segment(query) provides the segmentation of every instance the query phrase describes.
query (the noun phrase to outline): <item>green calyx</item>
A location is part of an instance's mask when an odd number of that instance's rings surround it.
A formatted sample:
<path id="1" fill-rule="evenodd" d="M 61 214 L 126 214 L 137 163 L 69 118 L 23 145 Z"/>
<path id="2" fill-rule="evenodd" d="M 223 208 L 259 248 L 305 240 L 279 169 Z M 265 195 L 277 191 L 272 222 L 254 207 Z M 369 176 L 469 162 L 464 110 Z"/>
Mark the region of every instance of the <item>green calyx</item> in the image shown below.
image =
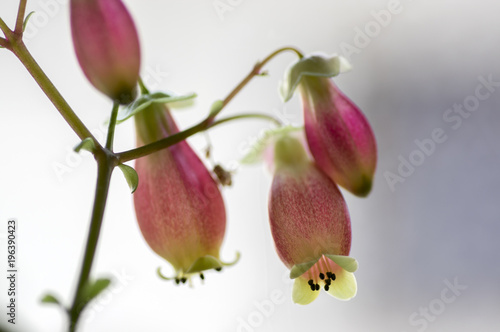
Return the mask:
<path id="1" fill-rule="evenodd" d="M 351 69 L 350 65 L 346 59 L 338 55 L 329 56 L 314 54 L 302 58 L 295 63 L 286 71 L 285 76 L 280 86 L 280 94 L 285 102 L 291 99 L 296 89 L 303 77 L 318 77 L 331 78 Z"/>
<path id="2" fill-rule="evenodd" d="M 226 263 L 215 257 L 210 255 L 206 255 L 198 258 L 186 271 L 178 270 L 175 276 L 171 277 L 167 277 L 162 274 L 160 266 L 157 270 L 157 273 L 160 278 L 166 280 L 174 280 L 177 284 L 181 283 L 185 283 L 186 281 L 190 281 L 192 276 L 198 273 L 203 281 L 204 277 L 203 271 L 212 270 L 221 271 L 223 267 L 227 267 L 236 264 L 239 260 L 241 256 L 240 252 L 236 252 L 236 257 L 232 262 Z"/>
<path id="3" fill-rule="evenodd" d="M 287 167 L 292 167 L 292 168 L 304 166 L 309 164 L 309 159 L 303 146 L 301 142 L 296 138 L 288 135 L 280 138 L 276 141 L 275 146 L 274 153 L 274 157 L 276 168 Z"/>

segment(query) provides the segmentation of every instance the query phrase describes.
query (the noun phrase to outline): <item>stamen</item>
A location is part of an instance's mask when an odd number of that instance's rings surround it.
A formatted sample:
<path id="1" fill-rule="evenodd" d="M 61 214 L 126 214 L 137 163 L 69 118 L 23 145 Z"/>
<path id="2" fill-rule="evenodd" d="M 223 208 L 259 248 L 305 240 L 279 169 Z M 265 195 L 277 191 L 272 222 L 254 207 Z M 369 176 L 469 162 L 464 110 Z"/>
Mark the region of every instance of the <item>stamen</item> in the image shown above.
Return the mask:
<path id="1" fill-rule="evenodd" d="M 314 284 L 311 284 L 310 287 L 313 292 L 314 290 L 315 292 L 316 288 Z"/>
<path id="2" fill-rule="evenodd" d="M 175 278 L 175 283 L 178 285 L 180 282 L 181 281 L 177 278 Z"/>
<path id="3" fill-rule="evenodd" d="M 329 286 L 327 283 L 324 287 L 325 292 L 326 291 L 329 291 Z"/>
<path id="4" fill-rule="evenodd" d="M 333 282 L 336 278 L 335 274 L 333 272 L 331 278 Z"/>
<path id="5" fill-rule="evenodd" d="M 311 287 L 314 283 L 312 279 L 311 278 L 308 282 L 308 283 Z"/>
<path id="6" fill-rule="evenodd" d="M 315 287 L 316 291 L 319 291 L 320 287 L 319 284 L 316 284 Z"/>
<path id="7" fill-rule="evenodd" d="M 326 274 L 329 279 L 331 279 L 333 274 L 331 273 L 333 272 L 327 272 Z"/>
<path id="8" fill-rule="evenodd" d="M 183 279 L 182 277 L 180 281 L 183 283 L 186 283 L 187 279 L 186 277 L 183 277 Z"/>
<path id="9" fill-rule="evenodd" d="M 222 267 L 219 267 L 214 269 L 218 272 L 220 272 L 222 269 Z"/>
<path id="10" fill-rule="evenodd" d="M 320 273 L 319 276 L 322 281 L 325 277 L 326 276 L 322 273 Z"/>
<path id="11" fill-rule="evenodd" d="M 203 273 L 200 273 L 200 276 L 201 280 L 204 280 L 205 278 Z"/>
<path id="12" fill-rule="evenodd" d="M 325 284 L 329 286 L 330 284 L 331 286 L 331 279 L 330 278 L 325 280 Z"/>

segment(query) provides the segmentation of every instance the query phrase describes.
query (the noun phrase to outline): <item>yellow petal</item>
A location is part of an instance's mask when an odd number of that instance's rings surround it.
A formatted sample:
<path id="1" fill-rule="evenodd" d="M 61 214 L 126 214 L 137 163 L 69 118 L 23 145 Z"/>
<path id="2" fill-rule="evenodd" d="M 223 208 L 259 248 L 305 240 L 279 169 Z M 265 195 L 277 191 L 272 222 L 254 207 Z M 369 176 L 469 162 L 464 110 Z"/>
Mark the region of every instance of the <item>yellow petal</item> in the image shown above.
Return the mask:
<path id="1" fill-rule="evenodd" d="M 294 282 L 292 294 L 293 301 L 298 304 L 305 305 L 310 303 L 314 301 L 318 296 L 321 291 L 312 291 L 309 285 L 305 279 L 301 277 L 297 277 Z"/>

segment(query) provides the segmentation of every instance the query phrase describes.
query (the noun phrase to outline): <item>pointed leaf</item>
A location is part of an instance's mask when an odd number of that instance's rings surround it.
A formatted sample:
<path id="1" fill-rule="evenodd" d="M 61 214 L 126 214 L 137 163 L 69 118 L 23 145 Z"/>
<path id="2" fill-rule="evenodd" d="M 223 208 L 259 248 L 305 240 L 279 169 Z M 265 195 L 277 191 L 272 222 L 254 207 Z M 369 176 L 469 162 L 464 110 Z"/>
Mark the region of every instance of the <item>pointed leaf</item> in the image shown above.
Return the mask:
<path id="1" fill-rule="evenodd" d="M 74 147 L 74 151 L 78 153 L 79 152 L 82 150 L 84 150 L 88 151 L 92 153 L 95 151 L 96 147 L 94 141 L 94 140 L 89 137 L 81 141 L 78 145 Z"/>
<path id="2" fill-rule="evenodd" d="M 31 17 L 35 12 L 33 11 L 29 13 L 26 17 L 23 23 L 23 33 L 25 30 L 29 20 Z"/>
<path id="3" fill-rule="evenodd" d="M 134 115 L 140 112 L 145 109 L 152 104 L 152 100 L 150 99 L 149 95 L 143 95 L 131 104 L 126 107 L 121 109 L 117 117 L 117 124 L 119 124 L 125 121 Z"/>
<path id="4" fill-rule="evenodd" d="M 103 278 L 101 278 L 94 281 L 89 281 L 87 285 L 83 290 L 83 298 L 88 302 L 99 295 L 99 294 L 109 286 L 111 282 L 109 279 Z"/>
<path id="5" fill-rule="evenodd" d="M 137 173 L 134 168 L 124 164 L 123 164 L 118 165 L 118 166 L 122 172 L 130 188 L 132 194 L 133 193 L 134 193 L 138 186 L 139 182 L 139 178 Z"/>
<path id="6" fill-rule="evenodd" d="M 217 100 L 211 105 L 210 114 L 211 115 L 216 114 L 220 112 L 220 111 L 224 106 L 224 102 L 221 100 Z"/>
<path id="7" fill-rule="evenodd" d="M 189 95 L 177 96 L 169 96 L 167 95 L 162 97 L 160 92 L 160 94 L 157 94 L 159 93 L 151 95 L 153 103 L 159 103 L 164 104 L 169 103 L 167 104 L 175 103 L 179 103 L 183 101 L 191 100 L 197 97 L 198 96 L 194 93 L 188 94 Z"/>
<path id="8" fill-rule="evenodd" d="M 61 302 L 54 296 L 51 294 L 47 294 L 41 299 L 41 303 L 51 304 L 55 304 L 61 306 Z"/>
<path id="9" fill-rule="evenodd" d="M 324 256 L 328 257 L 330 259 L 345 270 L 349 272 L 355 272 L 358 268 L 358 264 L 357 260 L 351 257 L 347 256 L 337 255 L 325 254 Z"/>
<path id="10" fill-rule="evenodd" d="M 300 82 L 303 76 L 333 77 L 338 75 L 351 69 L 350 65 L 346 59 L 340 56 L 334 55 L 330 57 L 316 54 L 305 57 L 295 63 L 286 71 L 284 80 L 280 83 L 280 92 L 281 96 L 285 102 L 291 99 L 296 88 Z"/>

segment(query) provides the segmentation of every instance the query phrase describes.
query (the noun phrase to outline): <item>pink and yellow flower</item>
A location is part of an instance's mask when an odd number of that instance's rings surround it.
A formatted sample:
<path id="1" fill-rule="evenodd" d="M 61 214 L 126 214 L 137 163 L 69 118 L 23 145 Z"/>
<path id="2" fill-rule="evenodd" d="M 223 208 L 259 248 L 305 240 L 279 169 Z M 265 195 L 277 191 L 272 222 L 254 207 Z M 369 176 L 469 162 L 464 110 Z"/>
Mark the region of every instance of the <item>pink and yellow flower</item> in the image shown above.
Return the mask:
<path id="1" fill-rule="evenodd" d="M 205 166 L 185 140 L 168 148 L 137 160 L 135 167 L 139 177 L 139 184 L 134 196 L 136 215 L 142 233 L 146 241 L 155 252 L 172 264 L 176 272 L 175 279 L 177 283 L 186 281 L 195 273 L 204 278 L 202 271 L 210 269 L 220 270 L 225 264 L 219 260 L 219 250 L 224 237 L 226 222 L 226 216 L 224 202 L 218 186 Z M 167 107 L 161 104 L 153 104 L 135 116 L 138 146 L 147 144 L 177 133 L 178 129 Z"/>
<path id="2" fill-rule="evenodd" d="M 343 300 L 347 300 L 355 296 L 357 288 L 353 272 L 357 269 L 357 261 L 348 257 L 351 245 L 351 228 L 349 215 L 346 204 L 335 183 L 310 160 L 299 140 L 287 135 L 277 140 L 274 150 L 274 175 L 269 202 L 269 215 L 272 234 L 278 255 L 285 265 L 291 270 L 290 277 L 294 279 L 293 300 L 299 304 L 307 304 L 316 299 L 322 287 L 330 295 Z"/>

